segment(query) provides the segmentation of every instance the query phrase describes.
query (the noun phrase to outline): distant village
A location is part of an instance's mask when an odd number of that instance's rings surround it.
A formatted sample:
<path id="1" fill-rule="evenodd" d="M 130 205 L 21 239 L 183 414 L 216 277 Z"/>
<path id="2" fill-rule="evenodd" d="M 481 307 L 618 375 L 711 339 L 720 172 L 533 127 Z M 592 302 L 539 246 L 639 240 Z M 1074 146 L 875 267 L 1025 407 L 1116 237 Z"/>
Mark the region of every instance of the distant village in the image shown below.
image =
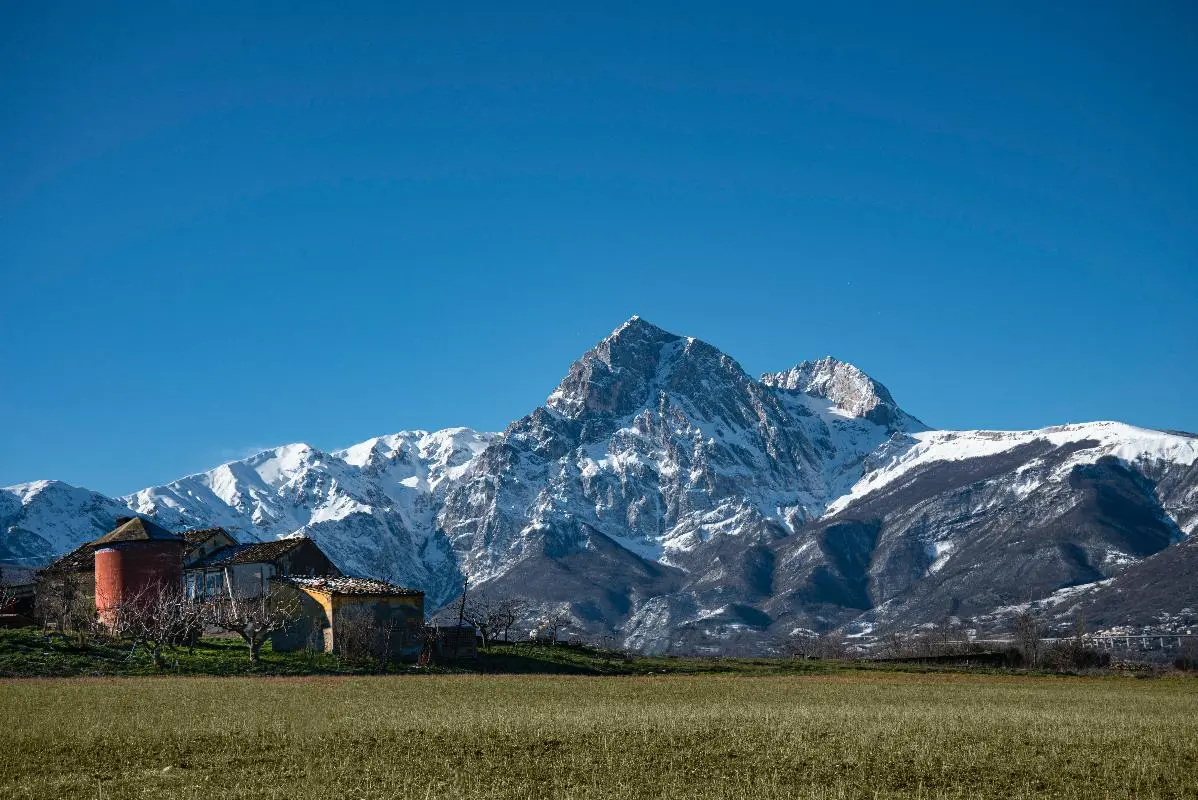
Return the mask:
<path id="1" fill-rule="evenodd" d="M 240 636 L 255 662 L 267 641 L 276 653 L 307 649 L 378 662 L 409 661 L 425 664 L 439 657 L 472 658 L 488 636 L 507 636 L 528 610 L 519 601 L 459 600 L 456 620 L 428 622 L 423 591 L 376 579 L 344 575 L 311 538 L 297 536 L 263 542 L 241 543 L 221 527 L 173 532 L 144 517 L 123 517 L 106 535 L 85 543 L 40 570 L 8 568 L 0 585 L 0 624 L 11 627 L 36 624 L 81 636 L 97 630 L 143 647 L 159 663 L 164 649 L 199 640 L 202 635 Z M 534 630 L 531 636 L 555 641 L 563 621 L 558 620 L 546 631 Z"/>

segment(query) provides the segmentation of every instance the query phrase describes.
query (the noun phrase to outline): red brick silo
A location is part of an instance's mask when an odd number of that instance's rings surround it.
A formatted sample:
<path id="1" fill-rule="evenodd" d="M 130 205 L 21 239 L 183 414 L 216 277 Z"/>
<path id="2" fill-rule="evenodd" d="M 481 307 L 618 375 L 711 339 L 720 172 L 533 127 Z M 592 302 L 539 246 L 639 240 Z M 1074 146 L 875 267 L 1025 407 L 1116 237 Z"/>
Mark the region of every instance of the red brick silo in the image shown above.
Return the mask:
<path id="1" fill-rule="evenodd" d="M 115 621 L 117 611 L 120 607 L 145 598 L 159 587 L 172 590 L 181 589 L 184 539 L 146 520 L 134 519 L 120 525 L 115 531 L 95 542 L 95 599 L 97 612 L 101 620 L 109 624 Z"/>

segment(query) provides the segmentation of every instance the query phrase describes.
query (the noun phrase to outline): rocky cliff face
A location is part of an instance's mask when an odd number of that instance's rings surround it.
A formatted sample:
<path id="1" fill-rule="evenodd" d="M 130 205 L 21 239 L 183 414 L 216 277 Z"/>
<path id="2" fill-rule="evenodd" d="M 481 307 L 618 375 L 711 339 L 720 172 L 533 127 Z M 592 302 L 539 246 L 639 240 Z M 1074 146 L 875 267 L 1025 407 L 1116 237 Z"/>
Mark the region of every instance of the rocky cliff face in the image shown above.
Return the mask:
<path id="1" fill-rule="evenodd" d="M 577 360 L 543 405 L 495 436 L 462 429 L 395 434 L 327 454 L 305 445 L 285 446 L 116 501 L 62 484 L 31 484 L 0 491 L 0 559 L 35 563 L 93 536 L 128 507 L 175 527 L 221 525 L 248 539 L 302 533 L 313 536 L 343 569 L 425 588 L 433 605 L 453 599 L 465 576 L 485 591 L 519 595 L 572 613 L 575 632 L 649 650 L 768 651 L 799 630 L 881 631 L 953 617 L 980 629 L 1002 625 L 1005 608 L 1108 581 L 1158 559 L 1165 564 L 1198 526 L 1198 438 L 1098 422 L 1026 432 L 933 431 L 901 409 L 886 388 L 850 364 L 826 358 L 753 379 L 730 357 L 704 342 L 670 333 L 634 317 Z M 1137 596 L 1136 614 L 1198 604 L 1195 590 L 1174 583 L 1159 598 Z"/>

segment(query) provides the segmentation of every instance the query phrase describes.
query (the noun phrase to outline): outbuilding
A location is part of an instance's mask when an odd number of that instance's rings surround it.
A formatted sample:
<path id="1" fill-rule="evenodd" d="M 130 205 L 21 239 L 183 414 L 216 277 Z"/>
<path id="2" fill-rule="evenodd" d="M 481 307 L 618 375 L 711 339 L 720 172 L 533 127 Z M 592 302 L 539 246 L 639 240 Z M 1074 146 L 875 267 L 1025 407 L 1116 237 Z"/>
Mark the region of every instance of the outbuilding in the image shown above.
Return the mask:
<path id="1" fill-rule="evenodd" d="M 290 592 L 299 599 L 300 621 L 271 639 L 274 650 L 292 650 L 315 644 L 326 652 L 348 654 L 350 650 L 362 649 L 393 659 L 415 659 L 423 648 L 422 632 L 424 625 L 424 592 L 379 580 L 338 576 L 290 576 L 274 578 L 274 597 L 285 598 Z"/>

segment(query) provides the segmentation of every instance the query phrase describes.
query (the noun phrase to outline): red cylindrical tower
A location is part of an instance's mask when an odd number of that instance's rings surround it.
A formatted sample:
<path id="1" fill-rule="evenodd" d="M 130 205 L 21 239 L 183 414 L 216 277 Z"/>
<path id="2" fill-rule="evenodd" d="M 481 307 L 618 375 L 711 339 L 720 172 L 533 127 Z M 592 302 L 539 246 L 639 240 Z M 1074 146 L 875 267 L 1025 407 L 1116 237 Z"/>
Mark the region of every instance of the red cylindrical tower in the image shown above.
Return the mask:
<path id="1" fill-rule="evenodd" d="M 117 613 L 122 606 L 146 600 L 158 589 L 176 591 L 182 588 L 183 539 L 173 537 L 123 541 L 99 542 L 95 554 L 95 604 L 100 620 L 111 625 L 116 621 Z"/>

